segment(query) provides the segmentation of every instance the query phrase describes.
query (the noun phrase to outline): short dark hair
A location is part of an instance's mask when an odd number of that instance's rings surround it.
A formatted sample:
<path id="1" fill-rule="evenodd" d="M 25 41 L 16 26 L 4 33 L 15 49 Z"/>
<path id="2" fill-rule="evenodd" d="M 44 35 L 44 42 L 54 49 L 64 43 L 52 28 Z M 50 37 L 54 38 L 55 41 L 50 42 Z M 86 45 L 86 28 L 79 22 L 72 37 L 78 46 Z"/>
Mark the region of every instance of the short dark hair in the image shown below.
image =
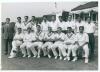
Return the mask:
<path id="1" fill-rule="evenodd" d="M 20 27 L 16 28 L 19 29 L 23 29 Z"/>
<path id="2" fill-rule="evenodd" d="M 60 16 L 58 17 L 62 19 L 62 16 Z"/>
<path id="3" fill-rule="evenodd" d="M 47 19 L 46 16 L 41 17 L 44 19 Z"/>
<path id="4" fill-rule="evenodd" d="M 84 29 L 84 26 L 79 26 L 79 29 L 82 28 Z"/>
<path id="5" fill-rule="evenodd" d="M 34 17 L 35 19 L 35 16 L 31 16 Z"/>
<path id="6" fill-rule="evenodd" d="M 72 27 L 67 27 L 67 29 L 72 29 Z"/>
<path id="7" fill-rule="evenodd" d="M 44 18 L 46 18 L 45 14 L 43 17 Z"/>
<path id="8" fill-rule="evenodd" d="M 10 18 L 6 18 L 7 21 L 7 19 L 10 20 Z"/>
<path id="9" fill-rule="evenodd" d="M 17 19 L 20 18 L 21 20 L 21 17 L 17 17 Z"/>
<path id="10" fill-rule="evenodd" d="M 26 17 L 28 18 L 28 16 L 23 16 Z"/>
<path id="11" fill-rule="evenodd" d="M 42 27 L 40 25 L 36 25 L 36 27 Z"/>
<path id="12" fill-rule="evenodd" d="M 48 26 L 48 28 L 52 28 L 53 27 Z"/>
<path id="13" fill-rule="evenodd" d="M 31 29 L 31 27 L 26 28 L 29 29 Z"/>
<path id="14" fill-rule="evenodd" d="M 63 30 L 61 29 L 63 28 L 59 27 L 56 29 L 60 29 Z"/>

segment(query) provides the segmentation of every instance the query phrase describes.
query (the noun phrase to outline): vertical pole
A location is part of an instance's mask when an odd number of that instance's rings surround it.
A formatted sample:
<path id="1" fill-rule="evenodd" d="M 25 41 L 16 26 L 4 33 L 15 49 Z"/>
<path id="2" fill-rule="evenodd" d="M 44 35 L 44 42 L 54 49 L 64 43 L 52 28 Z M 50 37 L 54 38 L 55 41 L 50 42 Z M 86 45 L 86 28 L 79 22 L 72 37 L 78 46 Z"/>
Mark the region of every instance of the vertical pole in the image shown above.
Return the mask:
<path id="1" fill-rule="evenodd" d="M 55 1 L 55 10 L 57 7 L 57 3 Z"/>

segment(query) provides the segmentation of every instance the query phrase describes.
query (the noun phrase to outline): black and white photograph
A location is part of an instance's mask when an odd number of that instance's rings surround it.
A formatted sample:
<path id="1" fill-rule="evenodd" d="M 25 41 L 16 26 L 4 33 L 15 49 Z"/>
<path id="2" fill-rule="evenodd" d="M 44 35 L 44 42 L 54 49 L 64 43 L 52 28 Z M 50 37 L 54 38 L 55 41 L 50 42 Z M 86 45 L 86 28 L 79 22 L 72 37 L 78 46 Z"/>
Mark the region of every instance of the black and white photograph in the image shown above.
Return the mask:
<path id="1" fill-rule="evenodd" d="M 1 20 L 0 18 L 1 26 L 1 48 L 0 46 L 1 52 L 1 70 L 58 70 L 73 70 L 98 70 L 98 20 L 98 1 L 74 1 L 76 2 L 70 1 L 55 1 L 51 2 L 2 2 L 1 5 Z"/>

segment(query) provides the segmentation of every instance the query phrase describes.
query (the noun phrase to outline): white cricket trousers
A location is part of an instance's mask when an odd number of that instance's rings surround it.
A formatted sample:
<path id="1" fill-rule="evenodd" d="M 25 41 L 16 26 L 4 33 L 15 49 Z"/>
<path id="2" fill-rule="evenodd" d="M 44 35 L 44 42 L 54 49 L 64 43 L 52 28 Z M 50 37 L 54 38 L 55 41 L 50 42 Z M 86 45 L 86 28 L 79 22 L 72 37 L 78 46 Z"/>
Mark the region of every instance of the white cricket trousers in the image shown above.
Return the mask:
<path id="1" fill-rule="evenodd" d="M 89 56 L 89 49 L 88 44 L 87 44 L 83 46 L 83 50 L 84 52 L 83 57 L 84 57 L 88 58 Z"/>
<path id="2" fill-rule="evenodd" d="M 22 46 L 22 42 L 17 40 L 18 41 L 12 41 L 12 49 L 10 53 L 10 56 L 16 56 L 16 52 L 18 51 L 18 46 L 19 48 L 21 44 Z"/>
<path id="3" fill-rule="evenodd" d="M 43 44 L 42 48 L 44 55 L 44 56 L 48 54 L 49 54 L 50 49 L 51 50 L 53 43 L 54 42 L 45 42 L 47 43 Z M 47 52 L 46 50 L 47 47 Z"/>
<path id="4" fill-rule="evenodd" d="M 76 56 L 77 46 L 78 45 L 66 45 L 64 43 L 62 47 L 60 47 L 61 52 L 64 57 L 66 56 L 70 56 L 70 55 L 72 51 L 72 56 Z M 68 52 L 65 51 L 68 50 Z"/>
<path id="5" fill-rule="evenodd" d="M 36 42 L 32 43 L 32 46 L 30 48 L 31 50 L 35 57 L 36 55 L 40 56 L 40 53 L 42 48 L 43 42 Z M 36 46 L 38 50 L 38 53 L 35 48 Z"/>
<path id="6" fill-rule="evenodd" d="M 22 54 L 26 55 L 28 55 L 26 54 L 31 55 L 31 52 L 30 47 L 32 46 L 32 42 L 25 42 L 20 46 L 22 53 Z"/>
<path id="7" fill-rule="evenodd" d="M 52 46 L 52 48 L 51 48 L 54 55 L 55 56 L 59 56 L 57 55 L 61 56 L 61 52 L 60 48 L 63 46 L 63 42 L 62 41 L 59 41 L 55 42 Z M 56 48 L 58 48 L 59 54 L 57 53 Z"/>

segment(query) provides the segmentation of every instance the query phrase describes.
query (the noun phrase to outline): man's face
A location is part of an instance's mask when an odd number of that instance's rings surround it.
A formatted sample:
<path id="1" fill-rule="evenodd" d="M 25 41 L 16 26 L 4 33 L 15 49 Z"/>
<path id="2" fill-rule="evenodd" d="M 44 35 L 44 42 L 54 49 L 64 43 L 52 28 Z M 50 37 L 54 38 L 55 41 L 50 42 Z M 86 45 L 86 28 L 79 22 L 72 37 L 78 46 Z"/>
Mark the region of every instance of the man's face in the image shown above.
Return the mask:
<path id="1" fill-rule="evenodd" d="M 47 21 L 48 20 L 44 17 L 43 16 L 43 21 Z"/>
<path id="2" fill-rule="evenodd" d="M 38 20 L 34 21 L 37 23 L 35 24 L 38 24 Z"/>
<path id="3" fill-rule="evenodd" d="M 36 20 L 35 19 L 35 17 L 32 17 L 32 21 Z"/>
<path id="4" fill-rule="evenodd" d="M 10 21 L 9 17 L 8 19 L 7 17 L 6 22 L 9 23 Z"/>
<path id="5" fill-rule="evenodd" d="M 22 21 L 21 20 L 21 18 L 17 18 L 18 22 Z"/>
<path id="6" fill-rule="evenodd" d="M 51 32 L 52 30 L 52 28 L 50 27 L 48 27 L 48 31 Z"/>
<path id="7" fill-rule="evenodd" d="M 39 26 L 37 26 L 37 31 L 41 31 L 41 27 Z"/>
<path id="8" fill-rule="evenodd" d="M 90 18 L 87 19 L 88 23 L 92 22 L 91 21 Z"/>
<path id="9" fill-rule="evenodd" d="M 25 21 L 28 21 L 28 17 L 24 16 L 26 17 L 24 17 Z"/>
<path id="10" fill-rule="evenodd" d="M 18 33 L 21 33 L 22 31 L 22 29 L 20 28 L 18 28 Z"/>
<path id="11" fill-rule="evenodd" d="M 31 32 L 31 28 L 28 28 L 27 31 L 28 33 Z"/>
<path id="12" fill-rule="evenodd" d="M 57 30 L 58 33 L 61 33 L 62 29 L 61 27 L 58 27 Z"/>
<path id="13" fill-rule="evenodd" d="M 82 33 L 83 33 L 84 29 L 83 27 L 79 27 L 79 32 Z"/>
<path id="14" fill-rule="evenodd" d="M 72 32 L 72 28 L 70 27 L 67 28 L 68 33 L 71 33 Z"/>
<path id="15" fill-rule="evenodd" d="M 52 16 L 52 21 L 55 21 L 55 16 Z"/>
<path id="16" fill-rule="evenodd" d="M 78 18 L 78 22 L 81 22 L 81 20 L 82 19 Z"/>
<path id="17" fill-rule="evenodd" d="M 62 18 L 60 16 L 59 18 L 60 22 L 62 22 Z"/>
<path id="18" fill-rule="evenodd" d="M 81 18 L 79 18 L 78 21 L 81 22 Z"/>
<path id="19" fill-rule="evenodd" d="M 69 16 L 68 19 L 68 21 L 71 21 L 71 16 Z"/>

